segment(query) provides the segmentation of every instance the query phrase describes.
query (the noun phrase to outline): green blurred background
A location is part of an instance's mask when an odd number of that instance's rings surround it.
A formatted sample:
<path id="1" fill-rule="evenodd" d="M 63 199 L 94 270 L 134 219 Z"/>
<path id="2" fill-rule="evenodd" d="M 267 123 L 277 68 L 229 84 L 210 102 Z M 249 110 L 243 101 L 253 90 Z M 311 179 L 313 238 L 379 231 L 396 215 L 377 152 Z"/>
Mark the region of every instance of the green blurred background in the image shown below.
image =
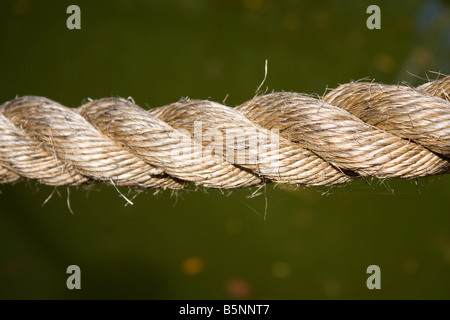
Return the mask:
<path id="1" fill-rule="evenodd" d="M 156 195 L 150 190 L 137 195 L 130 207 L 112 186 L 70 188 L 71 215 L 67 207 L 67 188 L 59 187 L 49 202 L 42 205 L 55 188 L 28 181 L 0 186 L 0 298 L 108 299 L 113 298 L 173 299 L 403 299 L 450 299 L 450 176 L 440 176 L 416 180 L 356 181 L 345 186 L 297 188 L 270 185 L 258 196 L 251 198 L 254 188 L 222 193 L 218 190 L 163 192 Z M 47 1 L 16 0 L 0 2 L 0 101 L 4 102 L 18 95 L 41 95 L 72 107 L 80 105 L 85 99 L 112 96 L 132 97 L 142 107 L 155 107 L 176 101 L 182 97 L 213 100 L 235 106 L 253 97 L 264 76 L 264 61 L 268 58 L 268 75 L 264 86 L 269 89 L 323 94 L 327 87 L 367 77 L 386 83 L 406 82 L 417 85 L 437 75 L 428 71 L 450 72 L 450 9 L 448 1 L 303 1 L 249 0 L 210 1 L 194 0 L 172 1 Z M 82 290 L 69 291 L 66 287 L 66 268 L 73 264 L 80 266 Z M 81 30 L 68 30 L 66 9 L 71 3 L 81 7 Z M 381 30 L 368 30 L 366 9 L 372 3 L 381 7 Z M 381 268 L 381 290 L 368 290 L 366 268 L 373 263 Z"/>

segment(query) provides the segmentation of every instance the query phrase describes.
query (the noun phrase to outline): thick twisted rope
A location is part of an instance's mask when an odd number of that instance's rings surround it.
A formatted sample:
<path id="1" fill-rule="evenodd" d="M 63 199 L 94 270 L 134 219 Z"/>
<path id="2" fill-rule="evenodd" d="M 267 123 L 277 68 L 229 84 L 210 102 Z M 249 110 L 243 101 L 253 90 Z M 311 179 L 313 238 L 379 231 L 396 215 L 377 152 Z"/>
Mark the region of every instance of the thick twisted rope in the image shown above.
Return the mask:
<path id="1" fill-rule="evenodd" d="M 413 88 L 405 86 L 358 82 L 341 85 L 321 99 L 289 92 L 274 93 L 258 96 L 233 109 L 211 101 L 184 99 L 178 102 L 148 111 L 139 107 L 131 101 L 119 98 L 107 98 L 91 101 L 73 110 L 46 98 L 31 96 L 20 97 L 0 105 L 0 182 L 6 183 L 24 179 L 35 179 L 44 184 L 53 185 L 75 185 L 100 181 L 125 186 L 146 188 L 179 189 L 190 183 L 211 188 L 232 188 L 246 187 L 270 182 L 309 185 L 329 185 L 343 183 L 359 177 L 398 178 L 414 178 L 448 173 L 450 168 L 450 76 Z"/>

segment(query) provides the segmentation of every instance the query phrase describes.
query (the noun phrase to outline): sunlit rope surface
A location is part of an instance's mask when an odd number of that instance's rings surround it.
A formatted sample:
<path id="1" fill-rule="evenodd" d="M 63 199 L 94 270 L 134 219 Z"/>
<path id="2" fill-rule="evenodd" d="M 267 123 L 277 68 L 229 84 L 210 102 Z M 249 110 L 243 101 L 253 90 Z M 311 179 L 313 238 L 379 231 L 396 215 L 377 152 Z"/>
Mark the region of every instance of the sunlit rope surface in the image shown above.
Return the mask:
<path id="1" fill-rule="evenodd" d="M 448 173 L 450 168 L 450 76 L 412 88 L 407 86 L 362 82 L 344 84 L 331 91 L 321 99 L 290 92 L 280 92 L 257 96 L 239 106 L 232 108 L 211 101 L 186 99 L 151 110 L 144 110 L 129 100 L 118 98 L 107 98 L 91 101 L 73 110 L 44 97 L 29 96 L 19 97 L 0 106 L 0 183 L 8 183 L 23 179 L 33 179 L 47 185 L 77 185 L 85 183 L 105 182 L 120 186 L 165 189 L 180 189 L 191 183 L 199 186 L 231 189 L 273 182 L 306 185 L 329 185 L 343 183 L 359 177 L 398 178 L 414 178 Z"/>

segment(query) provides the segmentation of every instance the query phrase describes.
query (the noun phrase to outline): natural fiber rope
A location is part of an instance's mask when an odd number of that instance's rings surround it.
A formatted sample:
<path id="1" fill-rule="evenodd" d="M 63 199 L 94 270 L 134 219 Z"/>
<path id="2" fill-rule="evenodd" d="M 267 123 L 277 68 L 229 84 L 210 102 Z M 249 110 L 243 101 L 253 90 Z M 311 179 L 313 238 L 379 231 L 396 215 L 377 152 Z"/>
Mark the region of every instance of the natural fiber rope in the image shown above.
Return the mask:
<path id="1" fill-rule="evenodd" d="M 346 182 L 358 177 L 399 178 L 414 178 L 448 173 L 450 169 L 450 76 L 413 88 L 405 86 L 358 82 L 341 85 L 321 99 L 289 92 L 273 93 L 256 97 L 233 109 L 210 101 L 184 99 L 172 104 L 147 111 L 128 100 L 117 98 L 107 98 L 91 101 L 76 109 L 68 108 L 46 98 L 31 96 L 20 97 L 0 105 L 0 183 L 6 183 L 24 179 L 35 179 L 47 185 L 75 185 L 100 181 L 131 187 L 173 189 L 183 188 L 187 183 L 214 188 L 233 188 L 246 187 L 270 182 L 309 185 L 328 185 Z M 217 137 L 229 138 L 230 132 L 234 143 L 226 144 Z M 246 152 L 239 158 L 238 151 L 243 147 Z"/>

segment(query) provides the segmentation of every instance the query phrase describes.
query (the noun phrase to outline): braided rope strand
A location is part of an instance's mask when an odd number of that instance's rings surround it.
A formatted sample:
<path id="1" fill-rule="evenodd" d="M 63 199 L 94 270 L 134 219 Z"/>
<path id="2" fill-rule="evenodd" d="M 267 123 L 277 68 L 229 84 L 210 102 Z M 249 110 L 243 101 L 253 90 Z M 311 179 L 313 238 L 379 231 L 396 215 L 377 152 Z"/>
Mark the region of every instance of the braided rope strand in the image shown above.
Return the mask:
<path id="1" fill-rule="evenodd" d="M 46 185 L 77 185 L 104 181 L 115 185 L 141 188 L 180 189 L 191 183 L 199 186 L 232 189 L 257 185 L 270 182 L 306 185 L 330 185 L 348 182 L 359 177 L 398 178 L 415 178 L 448 173 L 450 169 L 450 76 L 423 84 L 417 88 L 368 82 L 354 82 L 341 85 L 320 99 L 291 92 L 280 92 L 257 96 L 234 109 L 211 101 L 186 99 L 147 111 L 128 100 L 117 98 L 107 98 L 91 101 L 75 109 L 66 107 L 47 98 L 32 96 L 19 97 L 0 105 L 0 183 L 9 183 L 23 179 L 34 179 Z"/>

